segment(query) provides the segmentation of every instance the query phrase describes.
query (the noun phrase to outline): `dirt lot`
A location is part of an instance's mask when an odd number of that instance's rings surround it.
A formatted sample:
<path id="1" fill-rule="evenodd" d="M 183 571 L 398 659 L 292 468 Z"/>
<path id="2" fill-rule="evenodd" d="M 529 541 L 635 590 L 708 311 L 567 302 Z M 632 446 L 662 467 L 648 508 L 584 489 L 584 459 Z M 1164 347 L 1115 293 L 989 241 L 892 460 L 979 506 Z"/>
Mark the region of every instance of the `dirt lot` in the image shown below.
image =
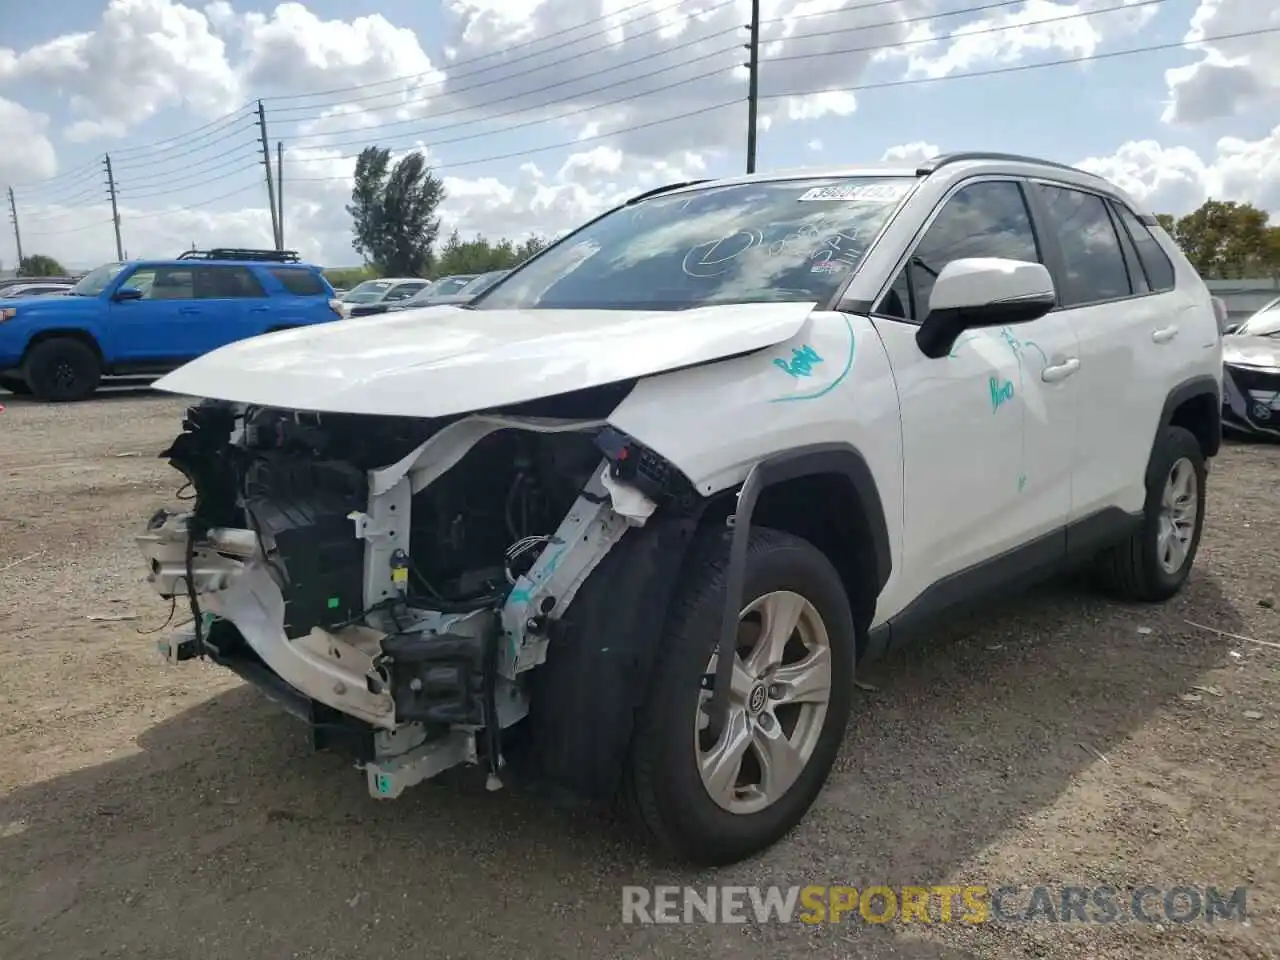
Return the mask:
<path id="1" fill-rule="evenodd" d="M 145 586 L 131 536 L 155 506 L 172 501 L 176 474 L 154 456 L 178 429 L 182 402 L 137 393 L 64 408 L 8 400 L 0 425 L 0 958 L 16 960 L 415 957 L 659 957 L 1152 958 L 1259 958 L 1280 956 L 1280 709 L 1280 650 L 1217 635 L 1185 623 L 1280 642 L 1280 449 L 1231 445 L 1214 467 L 1210 515 L 1197 572 L 1185 593 L 1162 609 L 1118 607 L 1071 585 L 1056 585 L 955 626 L 931 644 L 868 671 L 839 768 L 804 826 L 764 857 L 715 874 L 682 875 L 651 860 L 606 819 L 559 812 L 507 792 L 488 794 L 473 783 L 427 785 L 390 804 L 368 798 L 362 776 L 332 757 L 310 755 L 304 730 L 230 675 L 205 664 L 166 666 L 153 651 L 166 608 Z M 621 885 L 664 884 L 1067 884 L 1249 886 L 1249 922 L 1175 924 L 795 925 L 622 925 Z"/>

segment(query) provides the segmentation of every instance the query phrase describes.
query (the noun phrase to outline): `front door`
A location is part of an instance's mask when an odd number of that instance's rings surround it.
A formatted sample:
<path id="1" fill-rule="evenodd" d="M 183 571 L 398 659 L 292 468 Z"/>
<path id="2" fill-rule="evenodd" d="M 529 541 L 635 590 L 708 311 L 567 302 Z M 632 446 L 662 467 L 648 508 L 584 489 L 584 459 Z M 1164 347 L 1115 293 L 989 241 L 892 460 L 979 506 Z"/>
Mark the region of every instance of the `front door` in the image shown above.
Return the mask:
<path id="1" fill-rule="evenodd" d="M 914 342 L 918 326 L 926 315 L 934 279 L 953 259 L 995 257 L 1042 262 L 1021 183 L 1010 178 L 969 180 L 946 198 L 875 312 L 874 321 L 890 358 L 900 399 L 904 470 L 903 567 L 914 574 L 883 599 L 877 616 L 894 613 L 931 585 L 1062 527 L 1069 509 L 1071 461 L 1070 378 L 1045 377 L 1044 370 L 1074 358 L 1074 337 L 1069 324 L 1056 319 L 963 333 L 947 358 L 929 359 Z"/>

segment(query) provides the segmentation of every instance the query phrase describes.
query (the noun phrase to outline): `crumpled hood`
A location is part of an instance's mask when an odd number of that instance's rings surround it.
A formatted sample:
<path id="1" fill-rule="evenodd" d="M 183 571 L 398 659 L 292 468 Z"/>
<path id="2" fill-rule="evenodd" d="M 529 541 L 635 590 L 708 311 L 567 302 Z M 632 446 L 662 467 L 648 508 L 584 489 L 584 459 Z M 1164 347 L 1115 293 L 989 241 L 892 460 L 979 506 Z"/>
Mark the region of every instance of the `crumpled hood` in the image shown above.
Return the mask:
<path id="1" fill-rule="evenodd" d="M 183 395 L 302 410 L 435 418 L 517 403 L 644 376 L 765 348 L 793 338 L 814 308 L 815 303 L 764 303 L 709 306 L 681 311 L 550 310 L 468 310 L 453 306 L 439 306 L 337 321 L 269 334 L 234 343 L 194 360 L 156 382 L 156 389 Z"/>
<path id="2" fill-rule="evenodd" d="M 1223 338 L 1223 361 L 1228 364 L 1237 364 L 1258 367 L 1271 367 L 1280 370 L 1280 338 L 1261 336 L 1236 336 L 1228 335 Z"/>

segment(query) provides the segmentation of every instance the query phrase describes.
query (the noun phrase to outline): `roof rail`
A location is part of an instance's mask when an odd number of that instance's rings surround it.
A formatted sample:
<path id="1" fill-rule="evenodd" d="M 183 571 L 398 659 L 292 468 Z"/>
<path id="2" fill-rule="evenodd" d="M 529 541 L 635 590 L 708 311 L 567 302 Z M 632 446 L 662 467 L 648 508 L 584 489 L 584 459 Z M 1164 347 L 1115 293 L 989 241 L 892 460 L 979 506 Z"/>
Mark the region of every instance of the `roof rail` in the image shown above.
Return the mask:
<path id="1" fill-rule="evenodd" d="M 686 187 L 708 182 L 713 178 L 700 178 L 691 180 L 669 184 L 651 189 L 632 197 L 623 204 L 625 206 L 633 204 L 640 201 L 663 193 L 672 191 Z"/>
<path id="2" fill-rule="evenodd" d="M 178 260 L 252 261 L 291 263 L 301 262 L 297 251 L 236 248 L 216 248 L 207 251 L 191 250 L 185 251 L 178 256 Z"/>
<path id="3" fill-rule="evenodd" d="M 917 166 L 916 176 L 928 176 L 947 165 L 967 161 L 979 161 L 1012 162 L 1051 167 L 1096 178 L 1097 175 L 1066 164 L 1029 156 L 1009 153 L 978 151 L 965 151 L 938 155 L 925 161 Z"/>

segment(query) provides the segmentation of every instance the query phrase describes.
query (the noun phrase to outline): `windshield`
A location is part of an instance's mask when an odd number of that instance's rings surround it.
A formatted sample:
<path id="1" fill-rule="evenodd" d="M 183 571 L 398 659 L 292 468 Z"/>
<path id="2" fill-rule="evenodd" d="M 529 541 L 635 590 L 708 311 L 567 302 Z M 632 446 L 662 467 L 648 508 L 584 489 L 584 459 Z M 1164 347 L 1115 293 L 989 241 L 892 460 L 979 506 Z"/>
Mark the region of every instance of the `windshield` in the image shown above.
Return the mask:
<path id="1" fill-rule="evenodd" d="M 1273 337 L 1280 336 L 1280 297 L 1252 315 L 1235 331 L 1235 335 L 1248 336 L 1262 336 Z"/>
<path id="2" fill-rule="evenodd" d="M 100 295 L 111 282 L 120 272 L 126 264 L 113 262 L 100 266 L 86 275 L 67 292 L 72 295 L 92 297 Z"/>
<path id="3" fill-rule="evenodd" d="M 570 236 L 514 272 L 471 305 L 478 309 L 681 309 L 727 303 L 827 301 L 856 270 L 865 251 L 914 184 L 911 178 L 860 177 L 754 182 L 657 196 L 613 211 Z"/>
<path id="4" fill-rule="evenodd" d="M 392 285 L 389 281 L 372 280 L 360 283 L 341 297 L 344 302 L 365 303 L 371 303 L 380 299 Z"/>
<path id="5" fill-rule="evenodd" d="M 451 296 L 459 293 L 469 284 L 478 278 L 474 275 L 457 275 L 443 278 L 437 281 L 431 291 L 431 296 Z"/>
<path id="6" fill-rule="evenodd" d="M 483 274 L 471 280 L 458 290 L 458 295 L 475 296 L 487 290 L 511 271 L 502 270 Z"/>

